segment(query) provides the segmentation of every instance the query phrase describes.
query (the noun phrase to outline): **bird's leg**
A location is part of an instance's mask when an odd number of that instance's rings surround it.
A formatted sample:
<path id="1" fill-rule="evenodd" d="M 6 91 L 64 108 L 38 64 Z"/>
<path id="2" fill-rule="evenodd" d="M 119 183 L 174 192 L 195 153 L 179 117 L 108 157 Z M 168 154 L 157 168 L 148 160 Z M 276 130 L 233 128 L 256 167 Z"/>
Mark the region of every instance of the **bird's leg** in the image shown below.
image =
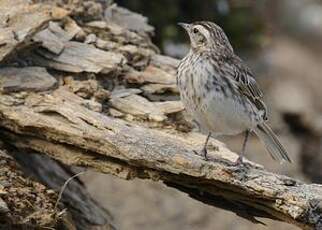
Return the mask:
<path id="1" fill-rule="evenodd" d="M 201 151 L 202 155 L 204 156 L 205 160 L 208 160 L 207 153 L 207 146 L 209 139 L 211 135 L 211 132 L 209 132 L 206 138 L 205 142 Z M 195 150 L 194 152 L 197 154 L 198 154 Z"/>
<path id="2" fill-rule="evenodd" d="M 251 130 L 246 130 L 245 135 L 244 141 L 243 143 L 241 152 L 236 162 L 235 161 L 235 165 L 241 165 L 243 163 L 243 159 L 246 148 L 246 145 L 249 137 L 250 131 Z"/>
<path id="3" fill-rule="evenodd" d="M 207 146 L 209 139 L 211 135 L 211 132 L 209 132 L 206 138 L 204 145 L 202 149 L 202 152 L 204 156 L 205 160 L 208 160 L 207 153 Z"/>

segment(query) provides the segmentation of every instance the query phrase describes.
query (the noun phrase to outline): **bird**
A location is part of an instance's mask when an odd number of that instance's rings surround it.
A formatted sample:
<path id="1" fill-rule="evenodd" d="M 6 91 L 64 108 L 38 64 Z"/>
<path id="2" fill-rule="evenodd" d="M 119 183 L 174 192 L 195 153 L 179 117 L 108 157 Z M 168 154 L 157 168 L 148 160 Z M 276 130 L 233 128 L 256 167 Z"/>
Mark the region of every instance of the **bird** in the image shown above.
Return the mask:
<path id="1" fill-rule="evenodd" d="M 207 151 L 207 145 L 210 137 L 217 137 L 223 135 L 236 135 L 241 133 L 245 133 L 241 150 L 235 164 L 240 165 L 244 163 L 243 159 L 250 133 L 255 133 L 263 143 L 266 149 L 273 159 L 282 162 L 291 162 L 289 155 L 268 124 L 267 108 L 263 100 L 263 94 L 258 85 L 250 68 L 236 55 L 232 46 L 228 38 L 221 27 L 214 23 L 209 21 L 199 21 L 191 23 L 177 23 L 188 33 L 190 40 L 190 49 L 186 56 L 178 63 L 176 80 L 181 99 L 187 112 L 191 115 L 202 131 L 204 130 L 207 136 L 201 152 L 206 160 L 208 160 Z"/>

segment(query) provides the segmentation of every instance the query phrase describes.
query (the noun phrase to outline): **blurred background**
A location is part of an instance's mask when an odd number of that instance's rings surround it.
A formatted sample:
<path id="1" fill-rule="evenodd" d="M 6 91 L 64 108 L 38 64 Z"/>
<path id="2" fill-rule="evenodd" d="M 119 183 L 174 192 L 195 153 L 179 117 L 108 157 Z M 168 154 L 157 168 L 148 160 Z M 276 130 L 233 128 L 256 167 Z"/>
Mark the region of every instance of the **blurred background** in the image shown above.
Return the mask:
<path id="1" fill-rule="evenodd" d="M 210 20 L 216 22 L 225 30 L 236 52 L 252 69 L 265 95 L 265 101 L 269 108 L 270 123 L 291 155 L 294 163 L 281 165 L 271 160 L 261 144 L 254 136 L 249 143 L 247 151 L 248 158 L 261 164 L 271 171 L 294 177 L 306 182 L 322 183 L 322 156 L 321 152 L 322 120 L 322 45 L 322 0 L 206 0 L 201 1 L 195 0 L 186 1 L 182 0 L 117 0 L 117 4 L 148 17 L 149 23 L 155 27 L 153 42 L 160 48 L 162 53 L 178 58 L 182 58 L 189 49 L 188 39 L 185 33 L 177 26 L 177 22 L 190 22 L 198 20 Z M 144 230 L 153 229 L 166 230 L 183 229 L 192 230 L 229 229 L 233 230 L 254 229 L 296 229 L 296 227 L 283 223 L 267 220 L 262 220 L 267 226 L 255 225 L 225 211 L 208 206 L 191 199 L 184 194 L 166 187 L 160 183 L 137 180 L 133 181 L 123 181 L 108 175 L 90 173 L 85 179 L 89 189 L 99 202 L 113 212 L 120 229 Z M 241 137 L 228 137 L 222 139 L 233 151 L 239 151 L 241 146 Z"/>

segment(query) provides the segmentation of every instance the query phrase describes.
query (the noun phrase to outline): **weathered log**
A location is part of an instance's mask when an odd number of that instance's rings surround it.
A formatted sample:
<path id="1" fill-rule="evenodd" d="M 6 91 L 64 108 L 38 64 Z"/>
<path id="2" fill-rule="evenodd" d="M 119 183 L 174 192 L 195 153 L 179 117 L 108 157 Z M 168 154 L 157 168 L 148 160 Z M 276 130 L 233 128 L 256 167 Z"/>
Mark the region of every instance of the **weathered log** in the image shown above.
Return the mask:
<path id="1" fill-rule="evenodd" d="M 30 160 L 28 153 L 35 152 L 58 160 L 69 166 L 81 166 L 127 179 L 140 178 L 161 181 L 168 185 L 188 194 L 193 198 L 213 206 L 232 211 L 245 218 L 257 223 L 256 217 L 264 217 L 289 222 L 306 229 L 322 229 L 321 185 L 305 184 L 294 179 L 268 172 L 261 166 L 248 161 L 243 169 L 232 164 L 238 157 L 222 144 L 212 139 L 210 145 L 210 161 L 205 161 L 202 157 L 195 154 L 193 150 L 199 149 L 205 137 L 196 133 L 182 133 L 172 128 L 177 124 L 171 121 L 182 109 L 175 86 L 175 69 L 179 61 L 159 54 L 147 35 L 152 32 L 145 19 L 116 8 L 105 8 L 106 16 L 100 14 L 105 12 L 101 3 L 88 1 L 76 1 L 77 10 L 73 10 L 72 16 L 77 22 L 70 18 L 68 22 L 50 23 L 48 28 L 41 28 L 50 20 L 64 17 L 67 13 L 59 8 L 59 18 L 49 14 L 34 22 L 29 21 L 37 15 L 34 11 L 33 16 L 24 20 L 31 25 L 15 24 L 16 20 L 22 23 L 19 12 L 16 17 L 9 16 L 9 27 L 2 25 L 5 39 L 0 39 L 0 61 L 6 59 L 29 42 L 42 42 L 41 47 L 32 51 L 33 55 L 25 55 L 29 59 L 26 64 L 32 63 L 46 68 L 48 72 L 43 71 L 40 79 L 30 74 L 23 75 L 28 81 L 27 86 L 21 87 L 14 78 L 2 78 L 8 90 L 1 91 L 0 104 L 0 122 L 1 140 L 23 152 L 17 156 L 23 158 L 22 163 L 30 165 L 30 170 L 35 173 L 38 166 L 42 169 L 41 156 L 30 155 Z M 39 85 L 39 79 L 47 80 L 52 79 L 52 75 L 58 79 L 57 91 L 43 92 L 53 88 Z M 63 167 L 56 170 L 60 183 L 69 175 Z M 25 9 L 47 8 L 42 4 L 27 4 Z M 92 212 L 99 220 L 103 220 L 104 216 L 99 209 Z M 122 117 L 133 122 L 111 118 L 106 115 L 106 110 L 116 117 Z M 11 7 L 13 1 L 1 1 L 0 5 L 5 4 Z M 23 72 L 15 68 L 15 78 Z M 12 28 L 18 28 L 17 33 L 11 33 Z M 17 5 L 28 3 L 16 0 Z M 137 25 L 127 21 L 136 19 Z M 115 84 L 115 89 L 109 84 L 112 80 Z M 48 185 L 57 186 L 46 179 Z M 76 181 L 73 188 L 80 188 Z M 75 196 L 75 192 L 70 192 L 70 197 Z M 21 32 L 19 28 L 29 28 Z M 91 202 L 81 207 L 91 206 Z M 58 165 L 49 163 L 53 168 Z M 9 9 L 0 7 L 0 11 Z M 39 67 L 27 67 L 43 70 Z M 153 129 L 146 127 L 158 127 Z"/>
<path id="2" fill-rule="evenodd" d="M 139 84 L 148 83 L 157 83 L 161 84 L 172 85 L 176 83 L 176 81 L 173 74 L 169 74 L 161 69 L 153 66 L 148 66 L 143 72 L 133 71 L 128 73 L 125 77 L 126 80 L 131 83 L 141 83 Z"/>
<path id="3" fill-rule="evenodd" d="M 220 150 L 210 152 L 211 161 L 206 161 L 192 151 L 201 146 L 203 140 L 202 135 L 190 133 L 184 134 L 172 131 L 172 133 L 145 128 L 108 117 L 92 111 L 73 101 L 66 101 L 64 96 L 65 90 L 59 90 L 50 95 L 29 95 L 25 100 L 26 104 L 17 106 L 0 103 L 0 124 L 3 137 L 7 142 L 21 149 L 30 149 L 57 159 L 68 165 L 76 165 L 92 168 L 103 173 L 110 173 L 125 179 L 146 178 L 163 181 L 167 185 L 174 187 L 187 193 L 194 198 L 209 204 L 233 211 L 241 216 L 256 222 L 255 217 L 265 217 L 289 222 L 306 229 L 317 229 L 321 228 L 322 215 L 320 206 L 322 199 L 322 186 L 313 184 L 305 184 L 288 177 L 267 172 L 263 167 L 249 162 L 244 169 L 233 166 L 232 162 L 238 157 L 218 142 L 212 141 L 212 146 Z M 0 102 L 9 101 L 1 98 Z"/>
<path id="4" fill-rule="evenodd" d="M 121 26 L 124 28 L 137 32 L 140 34 L 153 34 L 154 32 L 154 27 L 153 27 L 146 22 L 149 20 L 145 17 L 139 14 L 132 12 L 127 9 L 122 7 L 119 7 L 115 4 L 106 9 L 104 13 L 105 19 L 110 22 L 112 22 Z"/>
<path id="5" fill-rule="evenodd" d="M 51 52 L 57 55 L 61 54 L 65 47 L 65 43 L 69 41 L 75 37 L 76 35 L 81 34 L 83 33 L 82 29 L 72 20 L 68 18 L 62 22 L 64 29 L 62 29 L 60 25 L 58 23 L 54 22 L 51 21 L 46 29 L 39 32 L 33 36 L 32 40 L 36 42 L 41 42 L 41 46 Z"/>
<path id="6" fill-rule="evenodd" d="M 23 0 L 2 0 L 0 3 L 0 61 L 8 58 L 14 53 L 18 51 L 30 43 L 31 37 L 36 33 L 43 27 L 51 20 L 56 20 L 64 18 L 67 14 L 67 11 L 60 8 L 51 6 L 44 4 L 31 4 L 27 1 Z"/>
<path id="7" fill-rule="evenodd" d="M 152 120 L 157 121 L 163 121 L 167 119 L 167 114 L 176 113 L 181 111 L 184 109 L 182 103 L 179 101 L 155 102 L 150 102 L 145 98 L 141 96 L 137 95 L 131 95 L 126 97 L 120 98 L 113 98 L 110 100 L 111 106 L 122 112 L 133 115 L 138 116 Z"/>
<path id="8" fill-rule="evenodd" d="M 101 73 L 108 73 L 112 71 L 116 71 L 121 65 L 125 63 L 125 59 L 121 54 L 100 50 L 94 47 L 89 46 L 83 43 L 71 41 L 64 44 L 64 48 L 61 54 L 57 55 L 51 53 L 43 50 L 38 51 L 39 55 L 33 57 L 33 60 L 37 65 L 47 67 L 58 70 L 76 73 L 86 72 Z"/>
<path id="9" fill-rule="evenodd" d="M 57 84 L 57 80 L 49 74 L 45 68 L 37 67 L 32 67 L 18 68 L 9 67 L 5 68 L 0 68 L 0 90 L 5 93 L 13 92 L 26 91 L 43 91 L 51 89 Z"/>

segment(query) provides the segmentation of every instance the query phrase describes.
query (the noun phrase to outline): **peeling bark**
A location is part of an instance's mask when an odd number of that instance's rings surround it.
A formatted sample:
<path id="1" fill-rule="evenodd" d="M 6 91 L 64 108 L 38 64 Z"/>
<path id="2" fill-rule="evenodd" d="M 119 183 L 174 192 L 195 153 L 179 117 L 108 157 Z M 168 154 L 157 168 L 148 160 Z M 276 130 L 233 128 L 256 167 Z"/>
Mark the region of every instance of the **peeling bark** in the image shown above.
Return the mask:
<path id="1" fill-rule="evenodd" d="M 43 4 L 31 4 L 27 1 L 21 0 L 2 0 L 0 3 L 0 10 L 1 8 L 0 17 L 0 61 L 11 56 L 15 52 L 16 52 L 24 47 L 29 43 L 32 36 L 42 28 L 51 20 L 58 20 L 63 18 L 67 15 L 67 11 L 57 7 L 53 7 L 49 5 Z"/>
<path id="2" fill-rule="evenodd" d="M 206 161 L 192 151 L 202 145 L 202 136 L 197 134 L 168 133 L 164 131 L 148 129 L 111 118 L 90 110 L 72 101 L 64 101 L 63 90 L 53 96 L 47 95 L 31 95 L 25 100 L 30 102 L 29 106 L 9 106 L 0 104 L 1 128 L 7 142 L 19 148 L 30 149 L 57 159 L 68 165 L 74 165 L 92 168 L 103 173 L 110 173 L 125 179 L 142 178 L 162 181 L 169 186 L 174 187 L 187 193 L 192 197 L 206 203 L 232 211 L 243 217 L 255 221 L 254 217 L 265 217 L 284 221 L 295 224 L 303 228 L 318 229 L 321 225 L 321 212 L 319 207 L 322 197 L 322 186 L 313 184 L 307 185 L 288 177 L 274 174 L 267 171 L 260 166 L 249 162 L 245 168 L 236 168 L 232 163 L 238 157 L 218 142 L 212 142 L 213 147 L 219 147 L 218 151 L 212 151 L 210 155 L 211 161 Z"/>

